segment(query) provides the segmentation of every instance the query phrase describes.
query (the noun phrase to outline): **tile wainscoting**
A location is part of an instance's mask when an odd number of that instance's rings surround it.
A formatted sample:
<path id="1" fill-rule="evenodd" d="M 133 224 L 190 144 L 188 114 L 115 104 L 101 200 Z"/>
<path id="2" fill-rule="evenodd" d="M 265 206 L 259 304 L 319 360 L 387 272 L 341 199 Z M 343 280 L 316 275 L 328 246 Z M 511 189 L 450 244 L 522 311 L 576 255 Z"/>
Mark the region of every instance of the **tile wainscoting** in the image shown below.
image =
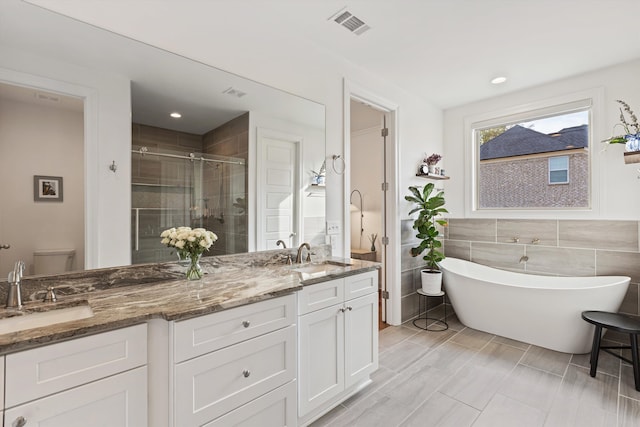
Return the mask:
<path id="1" fill-rule="evenodd" d="M 631 284 L 619 312 L 640 316 L 639 288 L 640 276 L 639 221 L 589 220 L 529 220 L 507 219 L 470 219 L 448 218 L 449 226 L 444 229 L 444 251 L 447 256 L 459 258 L 498 268 L 521 272 L 548 275 L 577 276 L 610 275 L 623 275 L 631 277 Z M 402 220 L 402 319 L 406 321 L 416 316 L 418 311 L 418 295 L 414 292 L 420 286 L 420 270 L 424 264 L 421 257 L 413 258 L 409 249 L 416 244 L 415 232 L 412 228 L 413 220 Z M 526 254 L 528 262 L 520 262 L 520 258 Z"/>

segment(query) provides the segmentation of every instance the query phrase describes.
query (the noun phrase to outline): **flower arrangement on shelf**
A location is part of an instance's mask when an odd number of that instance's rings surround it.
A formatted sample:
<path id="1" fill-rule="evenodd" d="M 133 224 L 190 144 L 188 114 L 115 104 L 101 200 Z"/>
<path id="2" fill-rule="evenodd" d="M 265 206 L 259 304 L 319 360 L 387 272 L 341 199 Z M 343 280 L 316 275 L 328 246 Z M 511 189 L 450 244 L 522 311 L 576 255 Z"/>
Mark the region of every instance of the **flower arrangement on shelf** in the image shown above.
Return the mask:
<path id="1" fill-rule="evenodd" d="M 217 241 L 218 237 L 216 234 L 203 228 L 180 227 L 176 228 L 175 227 L 163 231 L 159 236 L 162 238 L 161 243 L 168 247 L 175 248 L 180 260 L 190 259 L 190 264 L 187 270 L 186 275 L 188 280 L 196 280 L 202 278 L 203 274 L 199 261 L 204 251 L 208 251 L 211 246 Z"/>
<path id="2" fill-rule="evenodd" d="M 442 156 L 436 153 L 434 153 L 429 156 L 425 158 L 424 158 L 423 162 L 430 166 L 436 165 L 442 158 Z"/>
<path id="3" fill-rule="evenodd" d="M 634 112 L 626 102 L 622 100 L 617 100 L 615 101 L 621 105 L 620 110 L 620 123 L 616 124 L 614 128 L 621 126 L 624 130 L 624 135 L 620 135 L 614 136 L 603 141 L 602 142 L 609 144 L 626 144 L 626 151 L 640 151 L 640 125 Z M 628 121 L 626 116 L 629 116 Z"/>

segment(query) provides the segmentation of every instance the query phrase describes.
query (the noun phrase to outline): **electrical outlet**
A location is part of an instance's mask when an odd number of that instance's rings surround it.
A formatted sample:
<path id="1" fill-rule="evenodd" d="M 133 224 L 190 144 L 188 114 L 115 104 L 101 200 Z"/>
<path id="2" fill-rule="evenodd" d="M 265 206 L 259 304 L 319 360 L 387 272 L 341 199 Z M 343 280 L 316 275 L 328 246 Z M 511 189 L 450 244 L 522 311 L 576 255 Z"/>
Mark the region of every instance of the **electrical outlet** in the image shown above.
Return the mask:
<path id="1" fill-rule="evenodd" d="M 337 221 L 327 221 L 326 224 L 326 233 L 329 235 L 333 235 L 340 234 L 340 223 Z"/>

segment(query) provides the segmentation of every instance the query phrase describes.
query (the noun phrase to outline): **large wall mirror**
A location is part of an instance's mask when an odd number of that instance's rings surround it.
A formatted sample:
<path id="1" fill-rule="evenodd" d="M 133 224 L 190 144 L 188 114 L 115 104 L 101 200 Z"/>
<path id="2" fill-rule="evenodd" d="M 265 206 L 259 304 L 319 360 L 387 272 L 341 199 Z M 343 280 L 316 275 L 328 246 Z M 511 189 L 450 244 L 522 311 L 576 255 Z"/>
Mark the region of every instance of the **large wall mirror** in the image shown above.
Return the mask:
<path id="1" fill-rule="evenodd" d="M 324 187 L 314 174 L 322 169 L 325 158 L 325 106 L 308 100 L 77 21 L 17 0 L 2 3 L 2 14 L 14 18 L 4 21 L 0 34 L 0 47 L 120 76 L 131 82 L 130 105 L 122 105 L 123 110 L 131 110 L 130 177 L 117 176 L 125 167 L 114 163 L 114 177 L 131 181 L 131 203 L 123 203 L 123 209 L 130 209 L 132 263 L 172 260 L 169 249 L 160 245 L 159 233 L 165 228 L 182 225 L 199 226 L 214 230 L 220 237 L 211 254 L 224 254 L 276 248 L 276 241 L 283 240 L 289 248 L 306 241 L 316 244 L 324 243 L 325 213 Z M 14 125 L 0 132 L 0 158 L 12 165 L 1 172 L 4 182 L 15 182 L 14 191 L 3 190 L 0 211 L 0 245 L 11 245 L 11 249 L 0 249 L 0 274 L 5 277 L 16 259 L 25 259 L 31 273 L 42 273 L 34 268 L 34 253 L 63 255 L 60 250 L 73 250 L 74 260 L 66 260 L 65 269 L 83 269 L 86 235 L 94 232 L 82 212 L 86 197 L 98 197 L 84 184 L 88 166 L 83 161 L 83 111 L 76 98 L 58 90 L 52 92 L 4 79 L 0 76 L 0 116 Z M 34 176 L 60 177 L 65 196 L 62 201 L 35 199 Z M 100 115 L 110 115 L 114 111 L 96 111 Z M 66 239 L 71 230 L 80 235 Z M 24 238 L 26 228 L 34 235 Z M 181 114 L 181 118 L 170 117 L 173 112 Z M 73 211 L 62 214 L 62 206 Z M 67 230 L 57 234 L 48 230 Z M 22 216 L 27 223 L 17 224 Z"/>

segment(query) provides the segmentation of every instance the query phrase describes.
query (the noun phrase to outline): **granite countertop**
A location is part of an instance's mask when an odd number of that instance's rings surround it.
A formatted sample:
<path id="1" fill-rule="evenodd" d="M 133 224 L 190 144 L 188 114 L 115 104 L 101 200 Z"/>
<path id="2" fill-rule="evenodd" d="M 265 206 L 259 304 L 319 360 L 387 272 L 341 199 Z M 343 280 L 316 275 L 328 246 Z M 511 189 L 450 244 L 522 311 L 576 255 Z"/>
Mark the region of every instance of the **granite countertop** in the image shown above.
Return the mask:
<path id="1" fill-rule="evenodd" d="M 277 251 L 268 251 L 260 255 L 206 257 L 200 262 L 205 274 L 201 280 L 189 281 L 184 279 L 184 266 L 175 262 L 110 268 L 52 276 L 25 278 L 23 282 L 23 293 L 24 309 L 17 315 L 78 305 L 88 304 L 94 313 L 92 317 L 22 331 L 0 334 L 0 355 L 58 341 L 142 323 L 150 319 L 159 318 L 170 321 L 186 319 L 280 296 L 300 290 L 304 286 L 332 279 L 379 269 L 379 263 L 350 259 L 322 258 L 321 263 L 288 266 L 282 263 L 282 255 Z M 55 286 L 58 299 L 57 303 L 44 303 L 40 301 L 47 286 Z M 1 309 L 0 319 L 16 315 L 15 310 Z"/>

